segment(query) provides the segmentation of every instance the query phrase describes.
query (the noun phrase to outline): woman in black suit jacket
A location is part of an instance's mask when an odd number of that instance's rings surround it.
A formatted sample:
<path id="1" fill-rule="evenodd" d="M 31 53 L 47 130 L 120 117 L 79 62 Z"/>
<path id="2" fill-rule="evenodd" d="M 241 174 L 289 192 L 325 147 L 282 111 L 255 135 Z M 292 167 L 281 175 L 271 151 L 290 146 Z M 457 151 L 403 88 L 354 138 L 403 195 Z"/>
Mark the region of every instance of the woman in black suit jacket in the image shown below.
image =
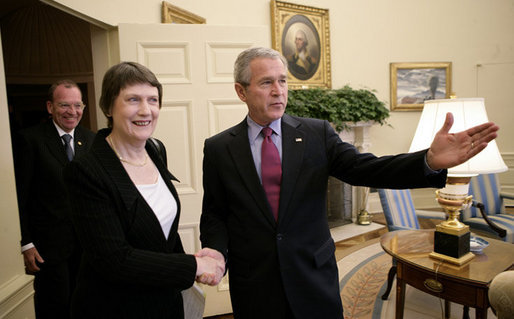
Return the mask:
<path id="1" fill-rule="evenodd" d="M 65 173 L 73 208 L 72 219 L 84 251 L 76 291 L 72 301 L 72 317 L 77 318 L 184 318 L 181 291 L 191 286 L 197 276 L 202 276 L 202 282 L 217 283 L 224 272 L 224 261 L 210 257 L 207 250 L 196 256 L 185 254 L 177 231 L 180 212 L 180 201 L 171 180 L 177 180 L 166 168 L 164 146 L 158 141 L 159 149 L 149 139 L 156 126 L 162 99 L 162 87 L 152 72 L 138 63 L 125 62 L 114 66 L 104 76 L 100 106 L 108 119 L 108 128 L 99 131 L 88 154 L 70 164 Z"/>

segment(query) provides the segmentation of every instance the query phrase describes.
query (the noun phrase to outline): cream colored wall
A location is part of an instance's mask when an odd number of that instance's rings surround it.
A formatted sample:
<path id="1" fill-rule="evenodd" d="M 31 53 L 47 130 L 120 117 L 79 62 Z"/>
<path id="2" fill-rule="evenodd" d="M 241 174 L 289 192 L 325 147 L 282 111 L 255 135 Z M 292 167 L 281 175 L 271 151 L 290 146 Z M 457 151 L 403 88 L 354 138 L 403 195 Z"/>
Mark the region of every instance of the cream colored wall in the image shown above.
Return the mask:
<path id="1" fill-rule="evenodd" d="M 10 136 L 9 119 L 3 61 L 3 56 L 1 48 L 1 35 L 0 37 L 0 145 L 2 145 L 2 151 L 0 157 L 0 176 L 2 176 L 2 183 L 0 183 L 0 250 L 1 254 L 0 263 L 0 318 L 34 318 L 34 314 L 32 297 L 33 293 L 32 284 L 32 276 L 25 275 L 22 255 L 20 251 L 20 241 L 21 237 L 19 225 L 18 210 L 15 187 L 14 171 Z"/>
<path id="2" fill-rule="evenodd" d="M 367 87 L 378 90 L 377 95 L 389 104 L 389 62 L 418 62 L 449 61 L 453 63 L 452 87 L 459 97 L 477 97 L 477 63 L 514 63 L 514 5 L 512 0 L 483 1 L 471 0 L 450 1 L 442 0 L 392 0 L 338 1 L 322 0 L 302 1 L 292 1 L 297 4 L 329 9 L 332 70 L 332 80 L 334 88 L 349 84 L 355 87 Z M 270 0 L 241 1 L 237 0 L 174 0 L 168 2 L 206 18 L 208 24 L 247 25 L 270 25 Z M 160 23 L 161 0 L 113 0 L 106 2 L 102 0 L 57 0 L 55 2 L 112 25 L 123 22 L 140 23 Z M 394 127 L 376 127 L 372 129 L 372 151 L 377 154 L 383 154 L 407 151 L 421 112 L 391 112 L 390 124 Z M 505 136 L 514 136 L 514 128 L 507 121 L 513 117 L 512 99 L 504 99 L 502 104 L 488 105 L 489 118 L 502 126 L 499 146 L 502 152 L 514 154 L 514 140 Z M 501 95 L 509 92 L 496 92 Z"/>
<path id="3" fill-rule="evenodd" d="M 509 170 L 499 176 L 504 191 L 514 192 L 514 128 L 510 123 L 514 117 L 514 36 L 514 4 L 512 0 L 497 0 L 493 1 L 463 0 L 452 1 L 442 0 L 364 0 L 358 1 L 296 0 L 291 3 L 329 9 L 330 29 L 332 87 L 338 88 L 348 84 L 356 88 L 365 87 L 376 90 L 378 97 L 389 105 L 390 87 L 389 63 L 394 62 L 429 62 L 452 61 L 452 90 L 459 97 L 485 97 L 489 119 L 501 127 L 497 143 Z M 271 25 L 270 0 L 241 1 L 237 0 L 174 0 L 168 2 L 206 18 L 207 24 L 244 25 Z M 124 22 L 137 23 L 160 23 L 161 0 L 110 0 L 107 5 L 104 0 L 57 0 L 58 5 L 69 7 L 104 23 L 114 25 Z M 378 155 L 407 152 L 421 112 L 391 112 L 388 126 L 376 126 L 371 129 L 371 146 L 369 150 Z M 426 189 L 413 192 L 416 206 L 422 208 L 436 207 L 432 190 Z M 378 198 L 373 193 L 370 197 L 370 211 L 381 210 Z M 99 116 L 99 127 L 105 125 L 100 111 Z"/>

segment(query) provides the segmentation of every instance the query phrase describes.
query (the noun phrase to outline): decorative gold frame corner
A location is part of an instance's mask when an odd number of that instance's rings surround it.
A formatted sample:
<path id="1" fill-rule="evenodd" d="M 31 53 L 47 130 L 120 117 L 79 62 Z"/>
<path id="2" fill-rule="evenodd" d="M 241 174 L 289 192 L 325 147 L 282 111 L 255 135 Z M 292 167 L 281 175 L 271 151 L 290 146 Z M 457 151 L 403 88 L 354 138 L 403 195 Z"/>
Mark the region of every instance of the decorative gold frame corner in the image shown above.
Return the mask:
<path id="1" fill-rule="evenodd" d="M 391 111 L 418 111 L 423 109 L 424 104 L 419 97 L 411 96 L 403 96 L 405 97 L 398 96 L 398 71 L 409 70 L 415 71 L 422 74 L 418 74 L 417 79 L 421 78 L 426 79 L 426 90 L 430 89 L 428 81 L 430 74 L 439 70 L 439 73 L 444 73 L 444 85 L 445 91 L 444 98 L 449 99 L 452 93 L 451 90 L 452 62 L 432 62 L 408 63 L 401 62 L 403 63 L 390 63 L 390 79 L 391 85 L 390 99 Z M 411 90 L 416 84 L 417 83 L 412 83 Z M 444 97 L 435 97 L 437 100 Z M 417 95 L 421 94 L 423 91 L 417 93 Z"/>
<path id="2" fill-rule="evenodd" d="M 162 5 L 161 16 L 162 23 L 190 24 L 206 24 L 206 19 L 202 17 L 183 9 L 173 5 L 165 1 L 162 1 Z"/>
<path id="3" fill-rule="evenodd" d="M 318 87 L 331 88 L 330 36 L 329 27 L 329 10 L 283 2 L 281 1 L 271 0 L 270 4 L 271 10 L 272 36 L 272 44 L 274 49 L 278 51 L 287 58 L 294 49 L 290 43 L 284 40 L 293 38 L 292 34 L 294 30 L 302 29 L 315 42 L 311 47 L 310 51 L 320 55 L 313 58 L 318 60 L 315 67 L 304 74 L 297 73 L 289 66 L 288 81 L 289 88 L 294 89 L 314 87 Z M 317 50 L 312 48 L 312 46 L 317 47 Z"/>

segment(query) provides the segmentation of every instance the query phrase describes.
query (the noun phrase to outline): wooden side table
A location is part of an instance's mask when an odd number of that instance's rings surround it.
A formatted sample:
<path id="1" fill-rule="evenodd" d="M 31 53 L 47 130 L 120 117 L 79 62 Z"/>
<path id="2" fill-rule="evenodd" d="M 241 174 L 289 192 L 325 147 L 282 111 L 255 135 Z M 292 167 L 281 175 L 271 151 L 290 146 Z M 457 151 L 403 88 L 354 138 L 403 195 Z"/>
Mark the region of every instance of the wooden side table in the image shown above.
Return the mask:
<path id="1" fill-rule="evenodd" d="M 514 244 L 487 238 L 489 246 L 468 263 L 459 267 L 440 260 L 431 259 L 428 255 L 433 251 L 434 239 L 434 230 L 402 230 L 386 233 L 381 238 L 381 246 L 387 253 L 397 260 L 397 283 L 396 306 L 396 318 L 403 318 L 405 297 L 405 289 L 407 284 L 432 295 L 439 297 L 445 300 L 471 307 L 476 308 L 476 318 L 487 318 L 487 310 L 489 306 L 488 295 L 489 284 L 496 275 L 510 268 L 514 263 Z"/>

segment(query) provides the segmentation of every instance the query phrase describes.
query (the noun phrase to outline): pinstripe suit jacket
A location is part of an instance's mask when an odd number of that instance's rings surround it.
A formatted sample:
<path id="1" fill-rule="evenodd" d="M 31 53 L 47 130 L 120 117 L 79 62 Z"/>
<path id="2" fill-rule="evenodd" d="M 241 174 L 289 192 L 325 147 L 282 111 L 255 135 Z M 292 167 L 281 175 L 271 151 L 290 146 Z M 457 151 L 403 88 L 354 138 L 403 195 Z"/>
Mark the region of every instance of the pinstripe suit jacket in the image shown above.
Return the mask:
<path id="1" fill-rule="evenodd" d="M 75 246 L 75 238 L 69 215 L 70 209 L 66 189 L 62 175 L 63 169 L 69 162 L 66 156 L 63 144 L 58 132 L 52 120 L 21 131 L 17 136 L 15 160 L 18 201 L 22 237 L 21 246 L 33 242 L 47 265 L 61 262 L 70 256 Z M 86 153 L 94 139 L 94 133 L 77 125 L 74 134 L 74 143 L 75 157 L 79 157 Z"/>
<path id="2" fill-rule="evenodd" d="M 167 241 L 154 213 L 140 194 L 113 151 L 104 139 L 111 131 L 105 128 L 98 132 L 89 153 L 70 164 L 65 171 L 65 180 L 68 186 L 73 203 L 72 220 L 84 251 L 76 291 L 72 301 L 72 312 L 75 318 L 183 318 L 182 298 L 180 292 L 193 284 L 196 272 L 196 262 L 194 256 L 185 254 L 177 231 L 180 214 L 180 207 L 178 195 L 172 183 L 174 177 L 166 168 L 153 147 L 147 142 L 146 149 L 178 204 L 178 211 Z"/>
<path id="3" fill-rule="evenodd" d="M 361 154 L 351 145 L 343 142 L 326 121 L 293 117 L 286 114 L 282 118 L 282 177 L 278 221 L 274 220 L 256 171 L 249 143 L 246 119 L 239 124 L 217 135 L 206 140 L 204 150 L 204 198 L 201 222 L 201 240 L 203 246 L 217 249 L 228 257 L 231 299 L 236 318 L 283 318 L 286 303 L 290 305 L 296 319 L 324 318 L 342 318 L 342 307 L 339 293 L 338 272 L 334 254 L 335 246 L 330 233 L 326 216 L 326 192 L 328 176 L 334 176 L 350 184 L 384 188 L 441 187 L 445 183 L 446 171 L 425 177 L 424 168 L 425 151 L 378 158 L 371 154 Z"/>

